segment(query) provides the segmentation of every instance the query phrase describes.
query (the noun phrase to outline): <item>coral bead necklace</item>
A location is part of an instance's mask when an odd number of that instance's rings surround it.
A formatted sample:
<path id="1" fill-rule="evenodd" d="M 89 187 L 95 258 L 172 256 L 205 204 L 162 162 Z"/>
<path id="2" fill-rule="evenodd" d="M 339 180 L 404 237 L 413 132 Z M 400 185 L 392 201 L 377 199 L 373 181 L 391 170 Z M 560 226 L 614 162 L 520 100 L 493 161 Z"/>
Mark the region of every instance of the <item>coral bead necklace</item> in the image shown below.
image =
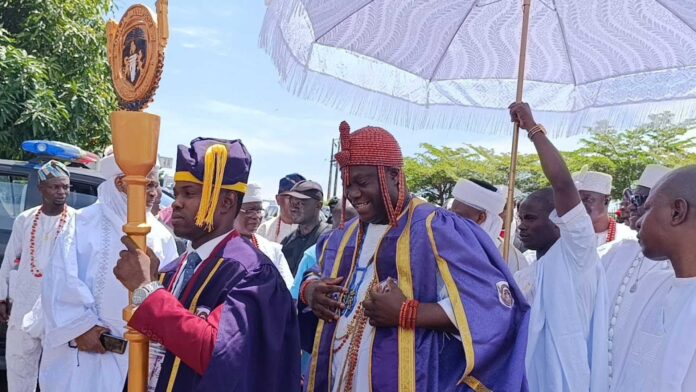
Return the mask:
<path id="1" fill-rule="evenodd" d="M 30 266 L 32 274 L 37 278 L 41 278 L 43 274 L 36 264 L 36 239 L 39 221 L 42 214 L 42 210 L 40 207 L 35 214 L 32 222 L 29 248 L 30 252 Z M 64 206 L 63 210 L 60 215 L 60 219 L 56 233 L 55 239 L 57 239 L 67 222 L 68 212 L 67 206 Z"/>

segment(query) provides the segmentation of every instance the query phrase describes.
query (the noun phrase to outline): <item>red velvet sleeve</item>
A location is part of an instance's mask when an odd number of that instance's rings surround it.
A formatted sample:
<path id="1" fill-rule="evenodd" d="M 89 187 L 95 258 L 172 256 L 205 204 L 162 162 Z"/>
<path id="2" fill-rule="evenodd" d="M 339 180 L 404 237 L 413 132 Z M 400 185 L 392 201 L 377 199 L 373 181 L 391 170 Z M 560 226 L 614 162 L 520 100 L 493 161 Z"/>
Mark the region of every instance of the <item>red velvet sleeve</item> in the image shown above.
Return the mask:
<path id="1" fill-rule="evenodd" d="M 176 298 L 164 289 L 160 289 L 150 295 L 137 309 L 127 325 L 142 333 L 151 340 L 161 343 L 167 350 L 171 352 L 200 375 L 204 373 L 211 360 L 216 340 L 222 311 L 222 305 L 214 309 L 206 319 L 195 315 L 182 306 Z"/>

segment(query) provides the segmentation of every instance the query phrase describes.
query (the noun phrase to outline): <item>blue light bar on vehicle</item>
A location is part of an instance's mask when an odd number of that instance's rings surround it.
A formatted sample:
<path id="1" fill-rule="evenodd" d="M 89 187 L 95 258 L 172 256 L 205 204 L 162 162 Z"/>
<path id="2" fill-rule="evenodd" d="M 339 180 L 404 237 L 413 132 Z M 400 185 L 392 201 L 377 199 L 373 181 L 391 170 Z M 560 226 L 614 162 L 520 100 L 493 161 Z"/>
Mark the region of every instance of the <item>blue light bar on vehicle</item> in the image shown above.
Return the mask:
<path id="1" fill-rule="evenodd" d="M 87 152 L 76 146 L 61 142 L 40 140 L 30 140 L 22 143 L 22 149 L 27 152 L 39 156 L 53 159 L 70 161 L 84 163 L 94 163 L 98 161 L 98 156 L 92 153 Z"/>

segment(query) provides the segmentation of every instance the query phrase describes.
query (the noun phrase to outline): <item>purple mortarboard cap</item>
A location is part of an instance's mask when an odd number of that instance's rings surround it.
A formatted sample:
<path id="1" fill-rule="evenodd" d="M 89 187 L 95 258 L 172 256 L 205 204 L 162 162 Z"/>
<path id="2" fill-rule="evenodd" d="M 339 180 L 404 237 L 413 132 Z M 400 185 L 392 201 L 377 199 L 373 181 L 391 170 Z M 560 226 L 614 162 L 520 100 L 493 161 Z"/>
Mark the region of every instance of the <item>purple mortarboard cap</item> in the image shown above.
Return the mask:
<path id="1" fill-rule="evenodd" d="M 203 188 L 200 207 L 196 221 L 197 225 L 212 230 L 213 217 L 221 189 L 231 190 L 243 193 L 247 191 L 247 183 L 252 162 L 250 154 L 240 140 L 229 140 L 209 138 L 195 138 L 189 147 L 182 145 L 178 146 L 175 178 L 176 182 L 189 182 L 201 184 Z M 217 173 L 222 173 L 221 177 Z"/>
<path id="2" fill-rule="evenodd" d="M 176 166 L 177 180 L 194 182 L 202 184 L 205 178 L 206 160 L 206 153 L 211 146 L 218 145 L 224 146 L 227 151 L 227 156 L 222 181 L 222 185 L 231 186 L 237 184 L 244 184 L 243 189 L 233 189 L 241 192 L 245 192 L 251 166 L 251 157 L 244 145 L 240 140 L 228 140 L 209 138 L 199 138 L 192 140 L 190 147 L 182 145 L 178 145 L 178 150 Z M 188 173 L 194 178 L 184 178 L 178 173 Z"/>

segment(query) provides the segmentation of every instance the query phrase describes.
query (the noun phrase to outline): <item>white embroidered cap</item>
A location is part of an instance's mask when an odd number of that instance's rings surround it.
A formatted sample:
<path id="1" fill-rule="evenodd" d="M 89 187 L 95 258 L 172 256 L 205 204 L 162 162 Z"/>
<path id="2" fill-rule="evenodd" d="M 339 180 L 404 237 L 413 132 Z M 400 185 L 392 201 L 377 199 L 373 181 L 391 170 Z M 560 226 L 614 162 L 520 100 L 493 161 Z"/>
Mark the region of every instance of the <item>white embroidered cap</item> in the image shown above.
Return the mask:
<path id="1" fill-rule="evenodd" d="M 608 174 L 594 171 L 583 170 L 574 174 L 573 178 L 579 191 L 587 191 L 599 193 L 605 195 L 611 194 L 612 184 L 612 176 Z"/>
<path id="2" fill-rule="evenodd" d="M 461 179 L 456 184 L 451 195 L 458 201 L 493 214 L 496 215 L 500 214 L 503 210 L 506 202 L 505 196 L 497 192 L 485 188 L 467 179 Z"/>
<path id="3" fill-rule="evenodd" d="M 243 203 L 262 202 L 263 200 L 261 193 L 261 188 L 258 184 L 252 183 L 247 184 L 247 191 L 244 195 L 242 202 Z"/>
<path id="4" fill-rule="evenodd" d="M 112 154 L 104 157 L 97 163 L 97 169 L 102 175 L 104 177 L 108 179 L 113 177 L 123 175 L 123 172 L 116 162 L 115 156 Z"/>
<path id="5" fill-rule="evenodd" d="M 672 170 L 667 167 L 661 165 L 655 164 L 650 164 L 646 166 L 637 183 L 637 185 L 643 186 L 649 188 L 653 188 L 657 183 L 660 180 L 668 173 Z"/>

